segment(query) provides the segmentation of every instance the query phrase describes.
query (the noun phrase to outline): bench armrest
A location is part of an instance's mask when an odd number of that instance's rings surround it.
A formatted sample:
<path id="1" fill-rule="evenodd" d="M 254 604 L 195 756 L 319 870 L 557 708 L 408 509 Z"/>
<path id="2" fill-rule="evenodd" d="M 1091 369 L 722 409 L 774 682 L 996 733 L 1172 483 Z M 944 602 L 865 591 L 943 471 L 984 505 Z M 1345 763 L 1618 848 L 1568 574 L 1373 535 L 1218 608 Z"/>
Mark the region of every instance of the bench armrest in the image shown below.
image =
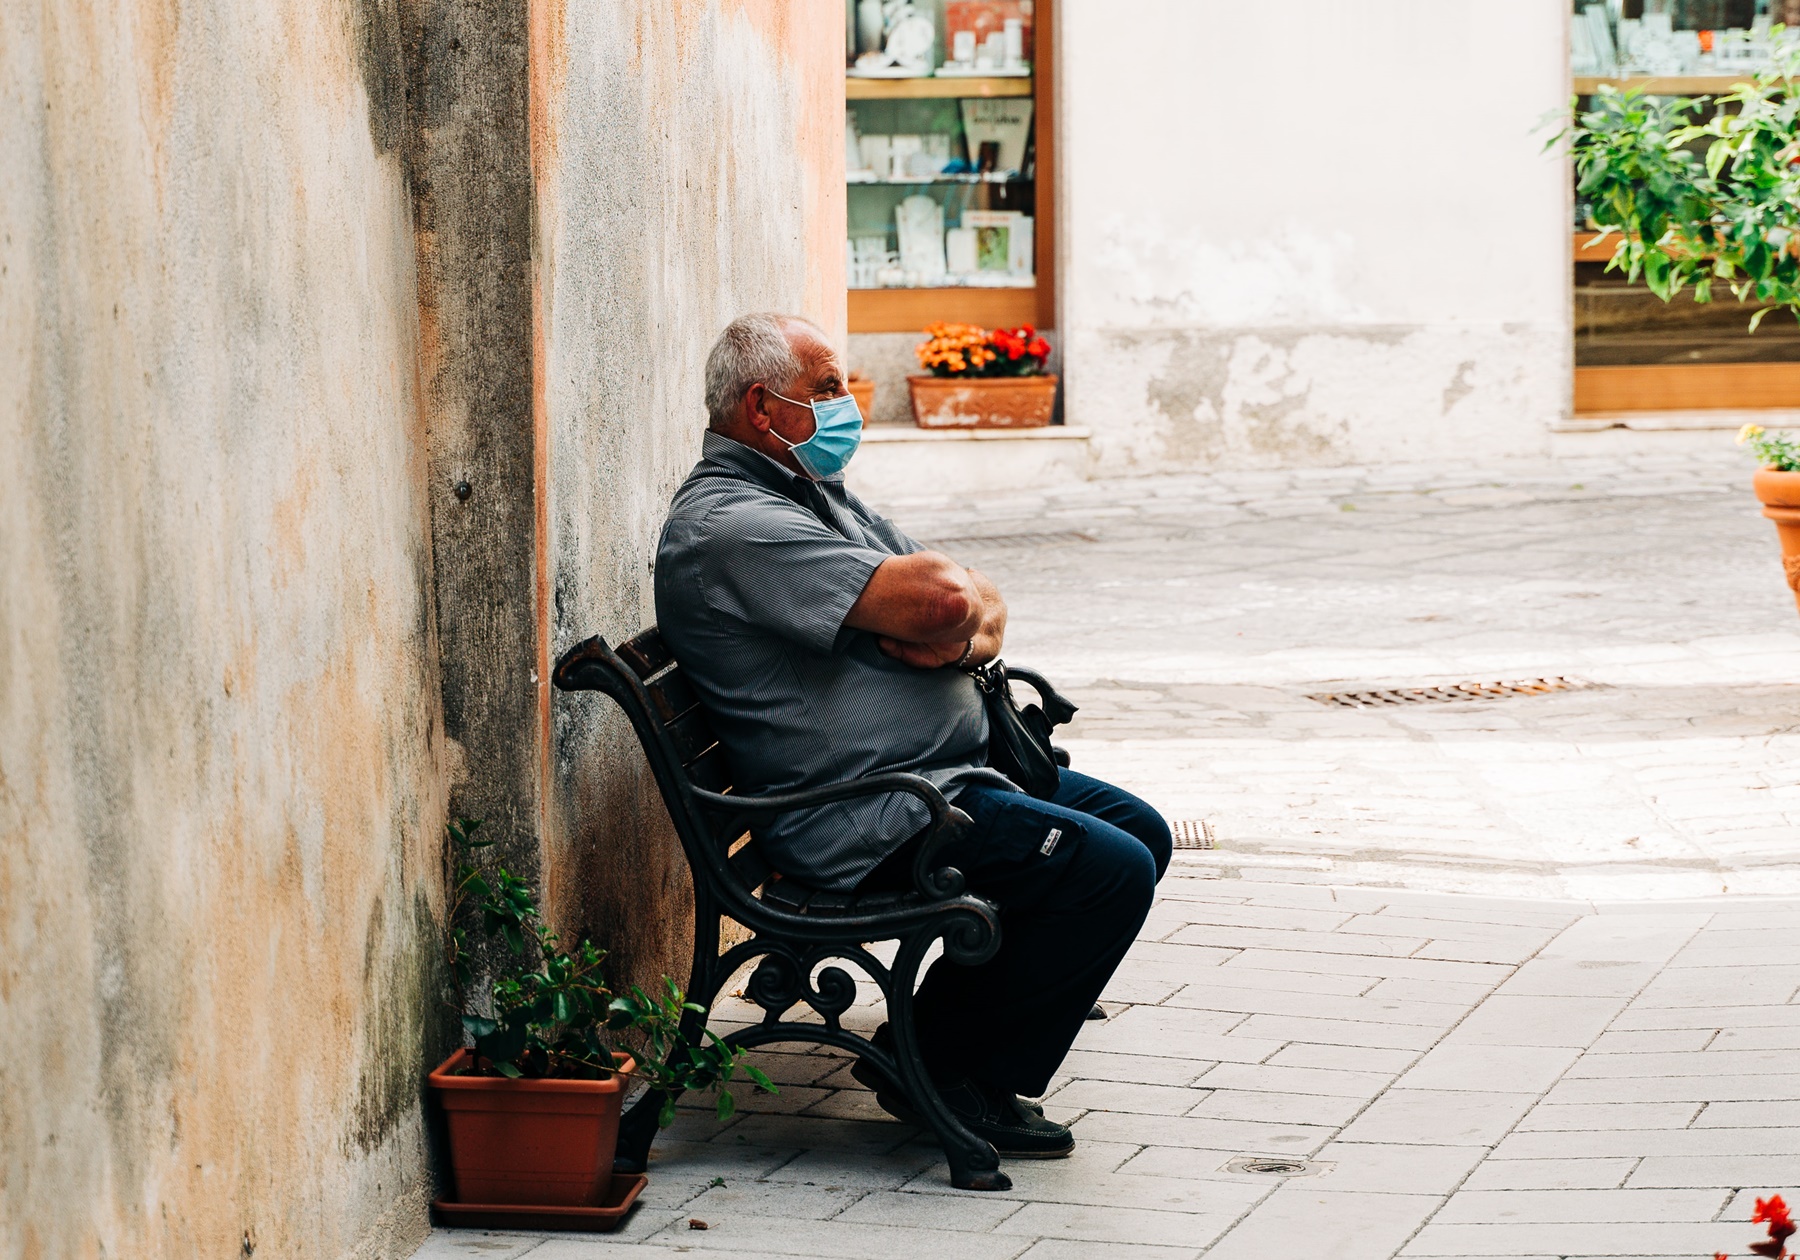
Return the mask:
<path id="1" fill-rule="evenodd" d="M 949 804 L 936 786 L 920 775 L 904 772 L 884 772 L 846 781 L 798 791 L 747 796 L 715 793 L 692 786 L 693 798 L 707 807 L 738 816 L 764 817 L 871 795 L 901 792 L 914 796 L 926 805 L 932 817 L 913 864 L 913 882 L 919 893 L 934 901 L 961 895 L 966 884 L 961 873 L 952 867 L 935 867 L 936 854 L 942 846 L 972 824 L 969 815 Z"/>

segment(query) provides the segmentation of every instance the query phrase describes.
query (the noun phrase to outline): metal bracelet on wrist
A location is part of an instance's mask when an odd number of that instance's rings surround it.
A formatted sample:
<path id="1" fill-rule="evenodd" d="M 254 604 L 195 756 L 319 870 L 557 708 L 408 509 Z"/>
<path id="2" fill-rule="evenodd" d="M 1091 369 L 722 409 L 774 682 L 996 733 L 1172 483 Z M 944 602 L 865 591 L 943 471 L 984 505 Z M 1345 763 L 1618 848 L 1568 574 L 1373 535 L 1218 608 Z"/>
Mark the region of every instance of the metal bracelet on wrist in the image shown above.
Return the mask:
<path id="1" fill-rule="evenodd" d="M 967 642 L 963 651 L 957 660 L 953 663 L 955 668 L 961 669 L 966 667 L 974 654 L 974 641 L 972 637 Z"/>

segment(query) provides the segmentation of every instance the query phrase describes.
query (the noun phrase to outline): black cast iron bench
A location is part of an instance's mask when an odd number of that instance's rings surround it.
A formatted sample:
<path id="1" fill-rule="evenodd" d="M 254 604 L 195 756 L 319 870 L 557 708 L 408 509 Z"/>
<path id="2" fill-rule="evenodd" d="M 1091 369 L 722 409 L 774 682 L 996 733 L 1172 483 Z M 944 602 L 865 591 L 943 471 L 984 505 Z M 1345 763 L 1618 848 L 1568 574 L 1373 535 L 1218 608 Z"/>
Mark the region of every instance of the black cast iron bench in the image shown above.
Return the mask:
<path id="1" fill-rule="evenodd" d="M 947 959 L 972 966 L 993 957 L 1001 935 L 996 905 L 966 892 L 960 871 L 935 864 L 937 851 L 971 822 L 926 779 L 909 773 L 882 773 L 806 791 L 750 797 L 734 794 L 724 754 L 693 691 L 654 626 L 613 648 L 597 636 L 570 648 L 558 661 L 552 678 L 559 690 L 602 690 L 623 708 L 641 742 L 691 869 L 695 902 L 694 953 L 687 989 L 689 1001 L 709 1010 L 725 982 L 747 962 L 759 959 L 744 992 L 764 1013 L 761 1022 L 723 1037 L 729 1045 L 748 1047 L 775 1042 L 827 1043 L 868 1060 L 901 1090 L 943 1144 L 955 1187 L 976 1190 L 1010 1189 L 993 1146 L 970 1131 L 942 1101 L 919 1055 L 913 1018 L 913 989 L 929 947 L 941 939 Z M 774 874 L 747 835 L 751 822 L 788 811 L 872 794 L 906 792 L 926 803 L 932 819 L 914 861 L 911 891 L 840 894 L 814 890 Z M 856 979 L 831 960 L 848 962 L 869 977 L 884 995 L 893 1042 L 891 1052 L 842 1026 L 839 1019 L 856 998 Z M 638 1100 L 622 1118 L 616 1170 L 643 1172 L 657 1127 L 660 1099 L 653 1092 Z M 752 938 L 719 953 L 721 913 L 747 928 Z M 688 1014 L 681 1034 L 696 1045 L 704 1032 L 704 1015 Z M 886 966 L 867 949 L 869 943 L 897 941 L 895 960 Z M 803 1004 L 823 1022 L 786 1018 Z"/>

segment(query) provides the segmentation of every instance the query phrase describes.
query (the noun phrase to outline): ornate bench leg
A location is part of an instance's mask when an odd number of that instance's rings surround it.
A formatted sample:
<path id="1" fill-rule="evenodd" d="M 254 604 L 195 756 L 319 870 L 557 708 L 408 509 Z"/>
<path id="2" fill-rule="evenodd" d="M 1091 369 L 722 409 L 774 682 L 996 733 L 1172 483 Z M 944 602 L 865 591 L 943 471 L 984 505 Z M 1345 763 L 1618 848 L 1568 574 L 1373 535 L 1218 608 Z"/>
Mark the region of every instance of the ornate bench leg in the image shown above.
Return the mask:
<path id="1" fill-rule="evenodd" d="M 1011 1189 L 1011 1179 L 999 1169 L 999 1159 L 994 1147 L 968 1129 L 944 1103 L 926 1069 L 918 1045 L 913 1006 L 913 989 L 922 959 L 933 938 L 920 935 L 903 940 L 890 974 L 891 986 L 888 997 L 888 1020 L 894 1039 L 894 1056 L 905 1093 L 940 1140 L 950 1166 L 952 1185 L 959 1189 L 997 1191 Z"/>
<path id="2" fill-rule="evenodd" d="M 661 1096 L 655 1090 L 644 1094 L 621 1118 L 613 1167 L 613 1172 L 621 1174 L 636 1174 L 646 1171 L 649 1151 L 658 1130 Z"/>

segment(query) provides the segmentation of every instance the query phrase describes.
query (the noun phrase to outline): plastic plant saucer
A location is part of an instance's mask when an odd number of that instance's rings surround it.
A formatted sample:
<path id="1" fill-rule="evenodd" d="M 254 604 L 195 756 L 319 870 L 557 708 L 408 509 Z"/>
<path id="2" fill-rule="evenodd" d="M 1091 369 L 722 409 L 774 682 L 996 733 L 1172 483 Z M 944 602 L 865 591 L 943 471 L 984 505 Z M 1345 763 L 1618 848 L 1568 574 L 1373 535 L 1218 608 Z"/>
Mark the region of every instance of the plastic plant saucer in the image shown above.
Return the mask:
<path id="1" fill-rule="evenodd" d="M 440 1223 L 450 1227 L 605 1232 L 615 1229 L 630 1210 L 648 1181 L 646 1174 L 625 1175 L 615 1174 L 600 1204 L 588 1206 L 541 1206 L 517 1204 L 467 1204 L 441 1200 L 434 1201 L 432 1207 Z"/>

